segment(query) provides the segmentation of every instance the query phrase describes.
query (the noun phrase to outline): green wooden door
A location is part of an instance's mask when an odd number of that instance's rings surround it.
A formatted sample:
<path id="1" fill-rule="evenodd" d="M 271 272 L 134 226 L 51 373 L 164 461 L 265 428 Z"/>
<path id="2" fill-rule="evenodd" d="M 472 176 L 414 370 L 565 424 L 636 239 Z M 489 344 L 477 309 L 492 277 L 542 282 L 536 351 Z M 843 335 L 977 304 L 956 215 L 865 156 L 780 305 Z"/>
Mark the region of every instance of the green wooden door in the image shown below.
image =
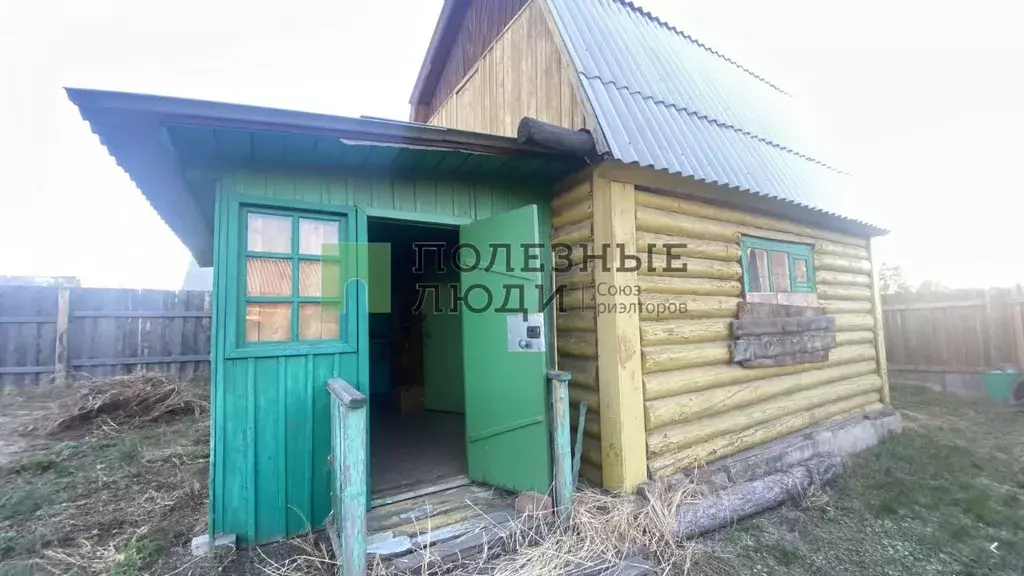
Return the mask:
<path id="1" fill-rule="evenodd" d="M 470 250 L 460 250 L 459 259 L 463 266 L 461 278 L 464 368 L 469 477 L 473 480 L 512 490 L 546 493 L 551 485 L 550 447 L 547 421 L 546 384 L 547 354 L 544 341 L 547 332 L 540 309 L 539 287 L 543 281 L 541 271 L 529 271 L 540 264 L 526 261 L 523 246 L 540 244 L 537 206 L 530 205 L 462 226 L 460 242 L 477 247 L 481 257 L 474 267 L 475 254 Z M 509 312 L 500 308 L 507 293 L 515 296 L 508 306 L 519 307 L 519 289 L 523 295 L 523 304 L 531 313 L 525 323 L 522 312 Z M 530 331 L 540 339 L 509 338 L 510 329 L 524 328 L 527 323 L 538 327 Z M 498 258 L 489 263 L 493 253 Z"/>

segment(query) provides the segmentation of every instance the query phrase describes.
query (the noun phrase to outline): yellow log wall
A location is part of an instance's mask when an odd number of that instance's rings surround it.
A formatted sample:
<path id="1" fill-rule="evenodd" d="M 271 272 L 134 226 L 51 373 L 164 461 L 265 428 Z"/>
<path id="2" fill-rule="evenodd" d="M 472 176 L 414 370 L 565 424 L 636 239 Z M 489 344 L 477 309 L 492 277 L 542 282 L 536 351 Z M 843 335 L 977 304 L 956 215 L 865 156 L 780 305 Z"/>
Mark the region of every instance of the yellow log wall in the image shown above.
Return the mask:
<path id="1" fill-rule="evenodd" d="M 584 269 L 580 267 L 568 272 L 555 273 L 555 286 L 565 289 L 566 313 L 555 313 L 557 364 L 559 370 L 568 371 L 572 376 L 569 386 L 573 439 L 574 443 L 579 414 L 577 408 L 582 401 L 587 401 L 588 409 L 584 431 L 585 436 L 580 471 L 581 478 L 597 486 L 602 486 L 600 419 L 600 400 L 598 391 L 597 362 L 598 351 L 595 306 L 593 294 L 595 284 L 593 266 Z M 551 204 L 553 215 L 552 244 L 567 244 L 575 248 L 593 243 L 593 202 L 592 183 L 589 178 L 556 195 Z"/>
<path id="2" fill-rule="evenodd" d="M 888 401 L 878 361 L 871 259 L 868 240 L 778 219 L 637 188 L 635 195 L 637 253 L 643 255 L 654 246 L 653 266 L 638 271 L 637 283 L 642 288 L 640 323 L 648 470 L 651 478 L 669 477 L 821 422 L 851 414 Z M 826 363 L 750 369 L 729 362 L 730 322 L 736 317 L 742 292 L 739 240 L 746 235 L 814 245 L 815 278 L 819 300 L 828 313 L 836 316 L 837 346 Z M 667 272 L 663 245 L 684 243 L 688 248 L 674 251 L 673 266 L 686 262 L 686 272 Z"/>

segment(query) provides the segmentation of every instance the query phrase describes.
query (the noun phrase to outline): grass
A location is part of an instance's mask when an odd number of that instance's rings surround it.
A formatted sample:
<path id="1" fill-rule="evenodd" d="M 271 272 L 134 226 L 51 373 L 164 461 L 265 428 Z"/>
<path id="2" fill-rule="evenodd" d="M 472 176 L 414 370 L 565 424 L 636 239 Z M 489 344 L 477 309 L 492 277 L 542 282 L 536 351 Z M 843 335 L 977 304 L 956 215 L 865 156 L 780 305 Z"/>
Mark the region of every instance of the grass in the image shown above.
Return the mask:
<path id="1" fill-rule="evenodd" d="M 839 573 L 876 574 L 1024 574 L 1024 414 L 1012 409 L 965 401 L 915 386 L 901 386 L 893 389 L 893 403 L 904 413 L 904 434 L 854 458 L 838 481 L 824 491 L 825 498 L 813 506 L 789 504 L 705 539 L 712 552 L 702 555 L 691 574 L 779 574 L 815 575 Z"/>
<path id="2" fill-rule="evenodd" d="M 119 381 L 110 383 L 95 383 L 72 390 L 68 397 L 39 403 L 30 432 L 20 434 L 30 439 L 30 448 L 0 467 L 0 575 L 57 574 L 105 574 L 133 576 L 150 573 L 167 548 L 181 548 L 205 524 L 206 482 L 209 437 L 207 416 L 194 410 L 168 414 L 157 421 L 140 412 L 127 417 L 120 413 L 104 413 L 101 418 L 76 420 L 73 425 L 63 425 L 55 438 L 52 427 L 41 424 L 81 411 L 83 395 L 100 387 L 106 392 L 123 386 L 145 386 L 145 383 Z M 187 383 L 188 393 L 200 397 L 208 393 L 205 382 Z M 25 415 L 34 398 L 14 399 L 9 405 Z M 0 436 L 18 433 L 14 430 L 0 428 Z"/>
<path id="3" fill-rule="evenodd" d="M 968 402 L 913 386 L 893 387 L 893 401 L 904 414 L 905 432 L 873 450 L 855 456 L 837 481 L 817 494 L 678 547 L 671 536 L 674 506 L 695 494 L 665 494 L 652 501 L 615 498 L 599 492 L 580 493 L 572 527 L 545 532 L 543 540 L 528 531 L 501 545 L 518 552 L 502 559 L 462 567 L 457 574 L 561 573 L 587 565 L 612 564 L 639 552 L 669 573 L 720 576 L 739 574 L 787 574 L 818 576 L 829 574 L 899 575 L 932 574 L 1024 574 L 1024 413 L 1007 408 Z M 195 560 L 188 553 L 189 538 L 205 529 L 208 416 L 187 411 L 155 422 L 143 414 L 130 419 L 102 417 L 80 425 L 56 438 L 32 432 L 19 458 L 0 463 L 0 575 L 59 574 L 109 574 L 119 576 L 162 574 L 269 574 L 280 576 L 333 573 L 334 566 L 322 538 L 309 538 Z M 0 443 L 14 433 L 0 420 Z"/>

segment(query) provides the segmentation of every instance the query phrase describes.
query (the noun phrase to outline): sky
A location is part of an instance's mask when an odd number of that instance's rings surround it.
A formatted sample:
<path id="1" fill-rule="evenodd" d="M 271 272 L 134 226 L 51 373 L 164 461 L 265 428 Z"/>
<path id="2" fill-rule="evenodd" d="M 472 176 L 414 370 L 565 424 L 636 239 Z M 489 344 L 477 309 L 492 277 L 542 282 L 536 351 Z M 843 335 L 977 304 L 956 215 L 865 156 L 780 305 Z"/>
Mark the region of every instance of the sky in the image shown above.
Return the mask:
<path id="1" fill-rule="evenodd" d="M 254 0 L 188 0 L 139 2 L 135 0 L 0 0 L 0 252 L 0 274 L 79 276 L 87 286 L 178 289 L 190 256 L 98 141 L 61 90 L 65 86 L 142 92 L 355 116 L 364 115 L 408 119 L 408 98 L 443 1 L 439 0 Z M 1024 35 L 1018 34 L 1024 3 L 1008 0 L 979 0 L 971 3 L 906 0 L 641 0 L 637 3 L 797 96 L 844 168 L 857 175 L 863 194 L 892 233 L 878 242 L 882 260 L 901 266 L 911 283 L 934 279 L 953 287 L 984 287 L 1024 282 L 1024 267 L 1015 250 L 1024 192 L 1017 170 L 1024 158 L 1024 84 L 1019 73 L 1024 57 Z"/>

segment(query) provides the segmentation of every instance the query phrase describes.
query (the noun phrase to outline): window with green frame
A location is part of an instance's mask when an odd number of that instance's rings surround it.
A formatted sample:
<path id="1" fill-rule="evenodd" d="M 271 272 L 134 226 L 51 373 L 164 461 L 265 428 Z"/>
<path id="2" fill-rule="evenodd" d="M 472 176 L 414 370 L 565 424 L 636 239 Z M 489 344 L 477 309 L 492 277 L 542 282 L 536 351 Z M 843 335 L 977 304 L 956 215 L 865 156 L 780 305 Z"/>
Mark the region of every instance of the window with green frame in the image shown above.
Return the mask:
<path id="1" fill-rule="evenodd" d="M 345 219 L 300 214 L 246 207 L 242 215 L 242 238 L 245 254 L 245 269 L 243 290 L 244 322 L 243 332 L 245 344 L 337 341 L 342 339 L 341 289 L 341 272 L 338 251 L 344 233 Z"/>
<path id="2" fill-rule="evenodd" d="M 741 237 L 741 259 L 744 281 L 744 288 L 747 293 L 814 293 L 815 289 L 813 246 L 752 237 Z"/>

